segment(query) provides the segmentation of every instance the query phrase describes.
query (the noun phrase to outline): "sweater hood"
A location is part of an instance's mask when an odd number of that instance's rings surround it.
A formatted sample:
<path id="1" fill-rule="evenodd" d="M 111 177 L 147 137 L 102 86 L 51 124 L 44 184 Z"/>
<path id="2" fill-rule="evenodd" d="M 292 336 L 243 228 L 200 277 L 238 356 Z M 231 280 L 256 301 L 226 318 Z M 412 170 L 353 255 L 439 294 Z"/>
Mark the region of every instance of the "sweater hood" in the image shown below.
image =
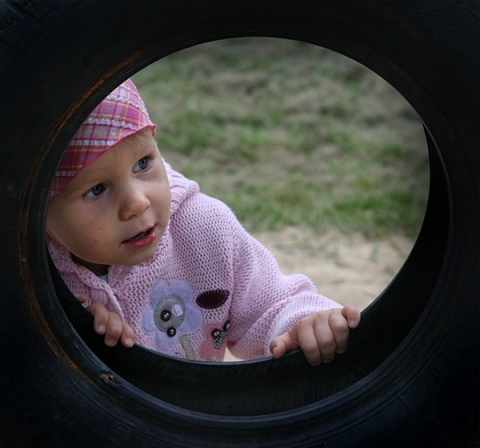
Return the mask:
<path id="1" fill-rule="evenodd" d="M 188 179 L 180 173 L 174 170 L 168 163 L 164 162 L 164 163 L 169 181 L 171 193 L 171 215 L 173 215 L 177 210 L 180 204 L 190 197 L 199 192 L 199 188 L 198 184 L 194 181 Z"/>

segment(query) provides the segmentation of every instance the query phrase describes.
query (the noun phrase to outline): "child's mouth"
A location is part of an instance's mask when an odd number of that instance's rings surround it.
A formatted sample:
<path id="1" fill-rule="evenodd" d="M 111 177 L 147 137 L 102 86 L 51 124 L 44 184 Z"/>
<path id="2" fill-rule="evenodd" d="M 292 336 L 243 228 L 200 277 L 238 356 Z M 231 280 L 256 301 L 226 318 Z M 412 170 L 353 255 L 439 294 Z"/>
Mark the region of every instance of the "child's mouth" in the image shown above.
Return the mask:
<path id="1" fill-rule="evenodd" d="M 125 242 L 136 241 L 144 237 L 149 233 L 151 229 L 148 230 L 134 237 L 127 240 Z"/>
<path id="2" fill-rule="evenodd" d="M 123 244 L 133 247 L 144 247 L 152 243 L 156 238 L 156 234 L 155 227 L 152 227 L 141 233 L 140 233 L 133 237 L 124 241 L 123 240 Z"/>

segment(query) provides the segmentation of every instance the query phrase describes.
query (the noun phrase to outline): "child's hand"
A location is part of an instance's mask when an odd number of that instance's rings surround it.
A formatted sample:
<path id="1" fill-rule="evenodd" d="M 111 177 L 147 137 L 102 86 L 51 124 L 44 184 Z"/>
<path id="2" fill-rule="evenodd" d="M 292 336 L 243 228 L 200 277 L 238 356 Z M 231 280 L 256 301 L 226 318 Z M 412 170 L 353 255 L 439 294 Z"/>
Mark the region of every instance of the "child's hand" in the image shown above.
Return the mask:
<path id="1" fill-rule="evenodd" d="M 271 343 L 270 348 L 275 359 L 282 357 L 285 353 L 294 349 L 298 348 L 302 349 L 309 363 L 314 366 L 322 363 L 328 363 L 333 361 L 336 353 L 340 354 L 346 351 L 349 333 L 349 328 L 353 329 L 357 327 L 360 321 L 360 313 L 354 306 L 347 306 L 342 308 L 327 310 L 315 313 L 304 318 L 297 323 L 285 333 L 275 338 Z"/>
<path id="2" fill-rule="evenodd" d="M 130 325 L 122 321 L 119 315 L 113 312 L 108 311 L 103 304 L 95 303 L 86 308 L 94 317 L 94 331 L 100 335 L 105 335 L 104 341 L 107 346 L 114 347 L 120 339 L 123 346 L 130 348 L 134 345 L 135 334 Z M 87 301 L 87 297 L 82 294 L 76 294 L 75 296 L 82 304 Z"/>

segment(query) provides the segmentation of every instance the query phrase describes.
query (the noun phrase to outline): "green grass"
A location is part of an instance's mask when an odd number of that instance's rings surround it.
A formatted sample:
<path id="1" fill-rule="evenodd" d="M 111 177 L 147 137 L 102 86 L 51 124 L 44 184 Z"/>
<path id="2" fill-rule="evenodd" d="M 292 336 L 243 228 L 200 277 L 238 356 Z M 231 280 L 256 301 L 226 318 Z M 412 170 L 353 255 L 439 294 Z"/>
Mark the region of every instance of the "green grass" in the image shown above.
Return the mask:
<path id="1" fill-rule="evenodd" d="M 358 63 L 325 49 L 293 41 L 260 38 L 221 41 L 198 46 L 162 59 L 136 75 L 134 79 L 158 128 L 157 142 L 166 160 L 184 174 L 198 181 L 203 191 L 227 202 L 250 231 L 275 230 L 288 226 L 304 226 L 323 231 L 331 226 L 346 232 L 361 232 L 368 236 L 399 233 L 414 237 L 423 219 L 428 189 L 428 158 L 421 123 L 412 109 L 400 95 L 380 78 Z"/>

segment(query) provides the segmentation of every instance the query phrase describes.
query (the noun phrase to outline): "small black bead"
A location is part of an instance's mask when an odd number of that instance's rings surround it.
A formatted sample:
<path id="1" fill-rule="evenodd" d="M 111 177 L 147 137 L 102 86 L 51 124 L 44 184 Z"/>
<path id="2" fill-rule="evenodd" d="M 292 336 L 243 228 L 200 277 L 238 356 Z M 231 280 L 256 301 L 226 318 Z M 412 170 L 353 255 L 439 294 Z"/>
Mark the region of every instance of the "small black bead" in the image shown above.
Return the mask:
<path id="1" fill-rule="evenodd" d="M 171 318 L 171 312 L 168 310 L 163 310 L 161 313 L 160 318 L 165 322 L 169 321 Z"/>

